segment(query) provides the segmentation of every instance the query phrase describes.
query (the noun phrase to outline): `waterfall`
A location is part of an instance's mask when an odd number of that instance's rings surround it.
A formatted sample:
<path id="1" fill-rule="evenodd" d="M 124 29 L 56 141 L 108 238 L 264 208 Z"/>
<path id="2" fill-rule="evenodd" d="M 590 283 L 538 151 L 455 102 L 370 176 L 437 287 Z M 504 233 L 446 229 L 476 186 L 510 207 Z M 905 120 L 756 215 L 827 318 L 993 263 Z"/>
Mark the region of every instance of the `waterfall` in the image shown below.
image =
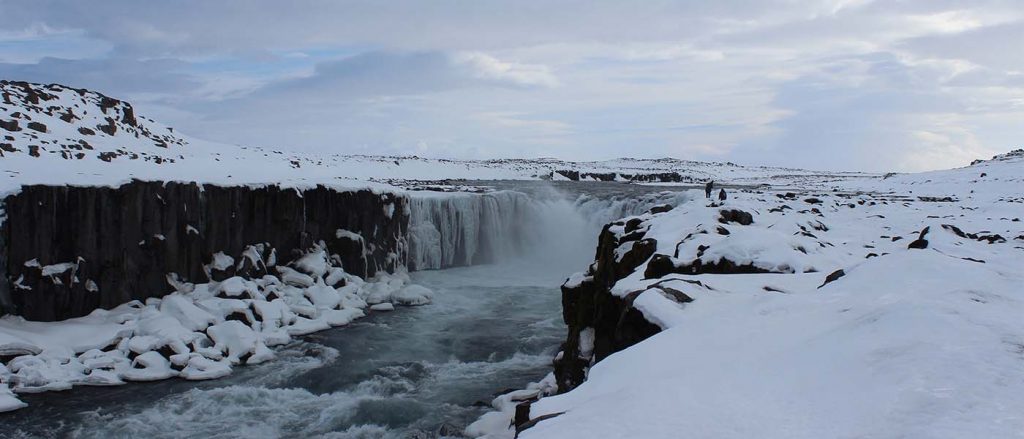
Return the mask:
<path id="1" fill-rule="evenodd" d="M 416 193 L 411 195 L 410 209 L 408 266 L 410 270 L 438 269 L 494 262 L 514 256 L 527 256 L 556 263 L 583 256 L 582 264 L 592 255 L 594 237 L 605 223 L 626 216 L 640 214 L 658 204 L 679 205 L 688 199 L 684 192 L 643 192 L 639 186 L 636 193 L 599 196 L 583 195 L 574 196 L 549 188 L 533 188 L 529 191 L 505 190 L 486 193 Z"/>
<path id="2" fill-rule="evenodd" d="M 409 258 L 408 265 L 411 270 L 436 269 L 492 262 L 521 250 L 526 240 L 524 233 L 534 212 L 533 204 L 526 194 L 512 191 L 499 191 L 485 194 L 459 193 L 429 194 L 416 194 L 411 197 L 411 214 L 409 230 Z"/>

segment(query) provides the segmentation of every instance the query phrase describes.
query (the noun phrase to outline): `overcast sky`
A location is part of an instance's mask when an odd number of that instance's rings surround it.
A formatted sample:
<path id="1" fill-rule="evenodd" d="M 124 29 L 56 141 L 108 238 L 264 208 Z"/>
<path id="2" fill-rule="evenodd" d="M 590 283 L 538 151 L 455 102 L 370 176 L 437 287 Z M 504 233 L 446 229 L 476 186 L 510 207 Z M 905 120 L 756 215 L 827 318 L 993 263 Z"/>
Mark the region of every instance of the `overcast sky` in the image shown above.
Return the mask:
<path id="1" fill-rule="evenodd" d="M 621 157 L 666 157 L 826 169 L 915 171 L 966 165 L 970 160 L 1024 146 L 1024 0 L 611 1 L 290 1 L 122 0 L 88 1 L 0 0 L 0 77 L 89 88 L 134 102 L 139 112 L 196 137 L 292 150 L 466 158 L 547 157 L 588 160 Z"/>

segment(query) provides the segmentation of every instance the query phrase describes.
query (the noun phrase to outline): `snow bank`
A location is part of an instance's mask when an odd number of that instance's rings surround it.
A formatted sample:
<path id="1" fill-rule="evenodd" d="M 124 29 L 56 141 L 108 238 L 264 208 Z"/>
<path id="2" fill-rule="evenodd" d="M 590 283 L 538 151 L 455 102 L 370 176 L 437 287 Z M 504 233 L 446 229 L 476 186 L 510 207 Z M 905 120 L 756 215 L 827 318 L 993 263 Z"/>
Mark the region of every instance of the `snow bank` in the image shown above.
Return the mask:
<path id="1" fill-rule="evenodd" d="M 87 316 L 56 322 L 31 322 L 15 316 L 0 317 L 0 355 L 14 358 L 0 365 L 0 411 L 14 410 L 25 406 L 15 394 L 67 389 L 83 385 L 117 385 L 129 381 L 148 381 L 179 377 L 190 380 L 216 379 L 231 373 L 233 367 L 243 364 L 255 364 L 273 359 L 275 353 L 269 347 L 287 344 L 293 337 L 347 324 L 366 315 L 368 302 L 375 303 L 371 310 L 393 310 L 395 305 L 421 305 L 429 303 L 433 293 L 427 288 L 411 284 L 407 273 L 383 274 L 366 281 L 332 266 L 320 248 L 315 248 L 288 267 L 278 267 L 281 277 L 267 275 L 257 279 L 229 278 L 221 282 L 180 285 L 179 292 L 143 303 L 134 301 L 110 310 L 97 310 Z M 214 265 L 229 263 L 222 257 L 214 259 Z"/>

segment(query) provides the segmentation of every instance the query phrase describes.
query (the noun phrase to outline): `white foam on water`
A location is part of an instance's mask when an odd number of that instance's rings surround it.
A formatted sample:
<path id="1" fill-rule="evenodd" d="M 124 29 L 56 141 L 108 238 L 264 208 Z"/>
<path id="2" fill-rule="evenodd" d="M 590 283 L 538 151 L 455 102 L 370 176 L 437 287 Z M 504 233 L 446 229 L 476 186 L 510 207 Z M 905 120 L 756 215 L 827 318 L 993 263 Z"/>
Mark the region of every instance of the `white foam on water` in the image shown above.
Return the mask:
<path id="1" fill-rule="evenodd" d="M 231 437 L 274 438 L 287 436 L 304 437 L 321 434 L 348 427 L 346 423 L 362 400 L 381 397 L 339 392 L 317 395 L 303 389 L 290 389 L 243 386 L 229 386 L 210 389 L 194 389 L 162 399 L 148 408 L 123 416 L 116 414 L 91 413 L 86 415 L 85 423 L 73 433 L 72 437 L 195 437 L 226 438 Z"/>

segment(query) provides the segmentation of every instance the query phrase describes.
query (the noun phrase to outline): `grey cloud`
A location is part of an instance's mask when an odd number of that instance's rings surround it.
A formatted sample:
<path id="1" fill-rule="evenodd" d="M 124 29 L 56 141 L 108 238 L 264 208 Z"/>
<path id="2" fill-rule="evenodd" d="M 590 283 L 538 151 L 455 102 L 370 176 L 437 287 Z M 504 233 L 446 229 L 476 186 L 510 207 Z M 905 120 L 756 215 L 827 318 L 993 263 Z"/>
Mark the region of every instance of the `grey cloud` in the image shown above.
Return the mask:
<path id="1" fill-rule="evenodd" d="M 454 1 L 426 2 L 409 0 L 388 2 L 311 0 L 283 2 L 274 0 L 250 1 L 201 1 L 147 2 L 143 8 L 135 0 L 114 0 L 88 3 L 66 0 L 34 0 L 3 8 L 8 17 L 0 27 L 19 28 L 40 20 L 53 27 L 84 29 L 93 37 L 112 42 L 121 52 L 151 56 L 289 48 L 330 44 L 365 44 L 404 49 L 489 49 L 566 41 L 664 40 L 694 36 L 718 26 L 711 18 L 754 20 L 761 14 L 793 6 L 783 1 L 704 2 L 676 1 L 627 2 L 570 0 L 566 1 L 468 2 Z"/>
<path id="2" fill-rule="evenodd" d="M 931 57 L 961 59 L 968 60 L 985 67 L 1018 71 L 1024 68 L 1024 50 L 1021 46 L 1024 41 L 1024 21 L 987 27 L 954 34 L 938 35 L 916 38 L 901 43 L 898 47 L 916 53 Z"/>
<path id="3" fill-rule="evenodd" d="M 933 128 L 926 122 L 928 115 L 964 112 L 964 106 L 958 99 L 943 92 L 934 79 L 897 60 L 890 54 L 874 54 L 856 59 L 869 65 L 864 71 L 865 79 L 855 84 L 842 84 L 826 72 L 805 76 L 783 84 L 778 88 L 774 105 L 791 113 L 772 125 L 777 129 L 775 138 L 759 139 L 743 145 L 744 162 L 762 162 L 785 166 L 833 169 L 857 169 L 877 171 L 905 170 L 909 163 L 915 163 L 914 156 L 926 146 L 916 134 Z"/>

